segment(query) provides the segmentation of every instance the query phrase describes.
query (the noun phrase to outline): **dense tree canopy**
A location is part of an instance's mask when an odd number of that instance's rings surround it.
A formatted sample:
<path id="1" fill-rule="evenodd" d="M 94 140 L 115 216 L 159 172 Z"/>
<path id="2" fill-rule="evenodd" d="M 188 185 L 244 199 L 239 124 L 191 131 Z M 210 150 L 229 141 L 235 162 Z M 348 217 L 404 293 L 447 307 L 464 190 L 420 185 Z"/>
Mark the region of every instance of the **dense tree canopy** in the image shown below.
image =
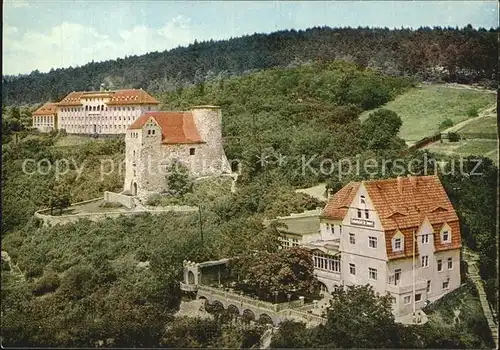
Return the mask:
<path id="1" fill-rule="evenodd" d="M 327 320 L 326 324 L 311 328 L 306 328 L 304 324 L 291 321 L 284 322 L 277 333 L 272 337 L 271 348 L 420 348 L 471 348 L 486 347 L 491 343 L 480 340 L 482 332 L 476 325 L 472 326 L 466 322 L 454 325 L 443 324 L 430 321 L 423 325 L 406 326 L 400 323 L 396 323 L 391 310 L 391 297 L 376 294 L 371 286 L 349 286 L 344 290 L 340 288 L 332 292 L 331 306 L 327 312 Z M 457 295 L 464 292 L 470 285 L 458 290 L 452 295 L 445 297 L 446 301 L 456 302 Z M 471 321 L 485 327 L 485 317 Z"/>
<path id="2" fill-rule="evenodd" d="M 311 62 L 328 62 L 334 60 L 349 60 L 363 67 L 371 67 L 391 75 L 416 75 L 425 80 L 444 81 L 464 83 L 481 83 L 495 86 L 497 70 L 497 30 L 475 29 L 470 26 L 462 28 L 443 27 L 408 29 L 369 28 L 344 28 L 316 27 L 305 30 L 292 30 L 280 31 L 269 34 L 255 34 L 227 40 L 199 42 L 167 51 L 136 55 L 98 63 L 92 62 L 80 67 L 60 68 L 44 73 L 34 71 L 28 75 L 18 76 L 4 76 L 2 80 L 2 104 L 40 103 L 48 101 L 58 101 L 72 91 L 95 90 L 104 82 L 108 88 L 142 88 L 154 94 L 170 91 L 196 83 L 200 92 L 206 87 L 201 82 L 221 79 L 254 71 L 275 67 L 292 67 Z M 383 91 L 384 87 L 374 84 L 354 86 L 344 92 L 348 100 L 369 92 Z M 372 102 L 365 101 L 364 108 L 372 108 Z"/>
<path id="3" fill-rule="evenodd" d="M 288 296 L 305 295 L 311 295 L 316 294 L 319 290 L 319 283 L 314 275 L 314 268 L 311 253 L 303 248 L 296 247 L 291 249 L 281 250 L 276 252 L 258 251 L 252 253 L 248 253 L 235 259 L 232 264 L 233 274 L 237 274 L 240 282 L 237 288 L 263 299 L 270 301 L 287 300 Z"/>

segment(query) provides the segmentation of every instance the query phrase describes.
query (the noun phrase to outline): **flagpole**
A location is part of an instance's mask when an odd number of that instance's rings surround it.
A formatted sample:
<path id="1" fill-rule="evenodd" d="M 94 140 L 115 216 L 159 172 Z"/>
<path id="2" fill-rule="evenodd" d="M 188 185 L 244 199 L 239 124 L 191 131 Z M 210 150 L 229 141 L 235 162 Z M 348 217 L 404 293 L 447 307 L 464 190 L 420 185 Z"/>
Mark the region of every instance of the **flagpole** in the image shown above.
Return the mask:
<path id="1" fill-rule="evenodd" d="M 415 299 L 415 277 L 416 279 L 415 272 L 415 256 L 416 236 L 416 231 L 413 231 L 413 245 L 412 243 L 413 249 L 413 263 L 412 267 L 413 281 L 413 294 L 412 298 L 413 302 L 413 320 L 415 323 L 415 314 L 416 310 Z"/>

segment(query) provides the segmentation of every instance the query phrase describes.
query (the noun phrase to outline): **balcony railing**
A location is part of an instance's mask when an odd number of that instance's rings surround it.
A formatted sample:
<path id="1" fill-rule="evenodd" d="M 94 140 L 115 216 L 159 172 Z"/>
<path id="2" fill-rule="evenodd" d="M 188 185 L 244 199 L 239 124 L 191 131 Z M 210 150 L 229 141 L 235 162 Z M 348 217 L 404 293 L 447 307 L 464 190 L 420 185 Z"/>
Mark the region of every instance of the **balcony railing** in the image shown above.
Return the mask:
<path id="1" fill-rule="evenodd" d="M 391 276 L 389 276 L 389 278 L 386 289 L 389 292 L 397 294 L 401 294 L 411 292 L 413 289 L 413 283 L 410 283 L 402 284 L 401 280 L 395 281 L 396 280 L 391 280 Z M 415 291 L 419 291 L 427 288 L 427 281 L 419 279 L 417 279 L 415 283 Z"/>
<path id="2" fill-rule="evenodd" d="M 196 292 L 198 289 L 198 285 L 194 284 L 188 284 L 181 282 L 180 283 L 180 289 L 184 291 L 192 292 Z"/>

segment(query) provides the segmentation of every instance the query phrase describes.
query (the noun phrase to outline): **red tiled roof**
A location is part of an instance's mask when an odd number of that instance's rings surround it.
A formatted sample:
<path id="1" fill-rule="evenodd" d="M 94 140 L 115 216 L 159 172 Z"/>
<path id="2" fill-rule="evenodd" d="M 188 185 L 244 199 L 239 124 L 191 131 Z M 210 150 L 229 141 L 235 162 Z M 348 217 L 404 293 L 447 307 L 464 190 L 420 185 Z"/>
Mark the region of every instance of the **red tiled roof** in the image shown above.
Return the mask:
<path id="1" fill-rule="evenodd" d="M 409 177 L 394 178 L 390 179 L 369 181 L 364 181 L 363 183 L 374 206 L 382 225 L 385 230 L 391 230 L 399 228 L 413 227 L 417 227 L 421 224 L 424 217 L 427 217 L 432 224 L 438 223 L 451 222 L 458 220 L 456 213 L 438 177 L 434 175 L 430 176 L 419 176 L 413 177 L 416 183 L 412 184 Z"/>
<path id="2" fill-rule="evenodd" d="M 83 93 L 84 92 L 72 92 L 65 97 L 58 103 L 56 104 L 59 106 L 64 106 L 81 105 L 81 104 L 80 100 Z"/>
<path id="3" fill-rule="evenodd" d="M 142 89 L 122 89 L 124 90 L 108 91 L 99 91 L 77 92 L 73 92 L 69 94 L 58 103 L 59 106 L 64 106 L 81 105 L 80 99 L 86 97 L 111 97 L 110 101 L 107 103 L 108 105 L 147 104 L 160 104 L 157 100 Z"/>
<path id="4" fill-rule="evenodd" d="M 442 223 L 432 225 L 434 230 L 434 245 L 436 251 L 443 251 L 452 249 L 456 249 L 461 247 L 461 240 L 459 220 L 451 222 L 447 222 L 447 223 L 451 230 L 451 243 L 441 243 L 440 232 L 443 227 Z"/>
<path id="5" fill-rule="evenodd" d="M 48 102 L 42 106 L 32 113 L 32 115 L 55 115 L 56 113 L 57 104 L 56 103 Z"/>
<path id="6" fill-rule="evenodd" d="M 200 136 L 191 112 L 163 112 L 149 112 L 145 113 L 130 125 L 128 129 L 141 129 L 151 116 L 158 124 L 161 128 L 162 132 L 162 143 L 167 144 L 187 144 L 202 143 L 204 142 Z"/>
<path id="7" fill-rule="evenodd" d="M 364 181 L 362 182 L 375 209 L 385 232 L 387 254 L 389 259 L 411 256 L 413 251 L 412 243 L 413 237 L 413 232 L 418 230 L 425 218 L 429 219 L 434 231 L 434 243 L 436 251 L 461 248 L 461 238 L 458 217 L 439 179 L 435 174 L 431 176 L 404 177 L 380 180 Z M 343 219 L 361 183 L 349 183 L 330 199 L 323 212 L 322 217 L 333 219 Z M 404 236 L 404 252 L 392 252 L 391 240 L 398 229 Z M 451 227 L 451 242 L 447 244 L 441 244 L 440 231 L 445 223 Z M 418 246 L 415 253 L 418 254 Z"/>
<path id="8" fill-rule="evenodd" d="M 157 100 L 142 89 L 128 89 L 126 90 L 121 90 L 115 91 L 108 105 L 113 105 L 134 104 L 160 104 Z"/>
<path id="9" fill-rule="evenodd" d="M 322 218 L 330 219 L 335 220 L 342 220 L 346 214 L 350 206 L 359 187 L 359 183 L 355 182 L 351 182 L 334 194 L 332 198 L 330 198 L 328 202 L 320 216 Z"/>
<path id="10" fill-rule="evenodd" d="M 397 230 L 391 230 L 385 231 L 385 239 L 387 256 L 389 260 L 411 257 L 413 256 L 413 249 L 412 240 L 414 236 L 414 231 L 417 229 L 411 228 L 405 228 L 399 230 L 404 237 L 403 250 L 394 252 L 392 250 L 392 240 L 393 236 L 397 233 Z M 418 246 L 418 242 L 415 242 L 415 255 L 418 256 L 419 252 Z"/>

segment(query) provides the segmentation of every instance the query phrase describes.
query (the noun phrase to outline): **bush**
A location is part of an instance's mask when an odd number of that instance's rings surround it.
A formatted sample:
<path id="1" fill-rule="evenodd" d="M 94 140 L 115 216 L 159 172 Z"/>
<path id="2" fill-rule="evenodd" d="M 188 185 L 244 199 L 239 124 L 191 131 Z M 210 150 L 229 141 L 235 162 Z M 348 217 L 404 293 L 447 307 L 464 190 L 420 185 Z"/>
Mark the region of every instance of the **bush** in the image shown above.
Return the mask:
<path id="1" fill-rule="evenodd" d="M 28 262 L 27 266 L 25 268 L 25 276 L 28 278 L 33 278 L 40 277 L 43 273 L 43 267 L 34 263 L 35 262 Z"/>
<path id="2" fill-rule="evenodd" d="M 161 196 L 158 194 L 153 194 L 148 197 L 145 203 L 148 206 L 159 206 L 161 203 Z"/>
<path id="3" fill-rule="evenodd" d="M 446 118 L 446 119 L 442 121 L 439 125 L 439 130 L 443 130 L 451 127 L 455 124 L 453 122 L 450 118 Z"/>
<path id="4" fill-rule="evenodd" d="M 90 295 L 97 286 L 98 282 L 98 276 L 96 271 L 92 267 L 84 265 L 77 265 L 68 270 L 65 274 L 61 282 L 61 287 L 58 293 L 61 292 L 66 298 L 74 300 L 78 300 L 86 296 Z"/>
<path id="5" fill-rule="evenodd" d="M 135 256 L 136 260 L 140 262 L 144 262 L 149 260 L 149 255 L 147 251 L 143 248 L 141 248 L 136 252 Z"/>
<path id="6" fill-rule="evenodd" d="M 60 284 L 60 280 L 57 274 L 53 272 L 52 272 L 45 274 L 36 284 L 33 290 L 33 294 L 37 296 L 38 296 L 56 291 Z"/>
<path id="7" fill-rule="evenodd" d="M 472 107 L 470 107 L 467 111 L 467 115 L 469 118 L 473 117 L 477 117 L 479 115 L 478 110 L 478 108 L 474 106 Z"/>
<path id="8" fill-rule="evenodd" d="M 166 176 L 168 190 L 165 192 L 174 196 L 181 196 L 187 193 L 192 191 L 193 181 L 190 177 L 189 170 L 185 165 L 175 159 L 167 169 L 168 174 Z"/>
<path id="9" fill-rule="evenodd" d="M 453 132 L 449 132 L 451 133 L 448 133 L 448 138 L 450 142 L 457 142 L 461 139 L 460 138 L 459 134 Z"/>
<path id="10" fill-rule="evenodd" d="M 121 203 L 115 202 L 104 202 L 100 204 L 99 207 L 104 208 L 120 208 L 124 207 Z"/>
<path id="11" fill-rule="evenodd" d="M 1 263 L 1 271 L 6 271 L 4 272 L 10 271 L 10 266 L 6 261 L 2 260 Z"/>

